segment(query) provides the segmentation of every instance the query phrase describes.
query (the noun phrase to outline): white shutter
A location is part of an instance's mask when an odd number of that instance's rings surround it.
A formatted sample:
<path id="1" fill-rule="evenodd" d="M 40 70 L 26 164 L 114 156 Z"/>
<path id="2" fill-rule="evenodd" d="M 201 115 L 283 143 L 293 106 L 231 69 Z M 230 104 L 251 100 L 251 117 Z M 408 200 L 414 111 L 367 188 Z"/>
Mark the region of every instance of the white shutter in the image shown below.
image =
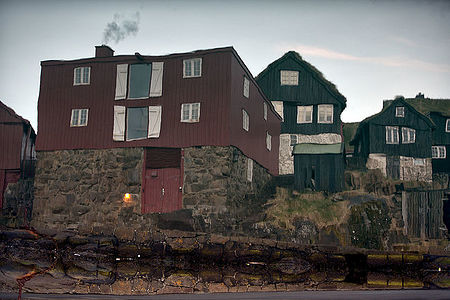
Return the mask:
<path id="1" fill-rule="evenodd" d="M 114 106 L 114 115 L 113 136 L 113 140 L 116 141 L 124 141 L 125 131 L 125 107 L 123 106 Z"/>
<path id="2" fill-rule="evenodd" d="M 115 100 L 124 99 L 126 98 L 127 86 L 127 78 L 128 64 L 119 64 L 117 66 L 116 85 Z"/>
<path id="3" fill-rule="evenodd" d="M 248 157 L 247 164 L 247 180 L 251 182 L 252 182 L 253 174 L 253 160 L 249 158 Z"/>
<path id="4" fill-rule="evenodd" d="M 163 69 L 163 62 L 153 62 L 152 65 L 152 72 L 151 79 L 150 92 L 149 96 L 152 97 L 157 97 L 162 96 L 162 89 Z"/>
<path id="5" fill-rule="evenodd" d="M 149 118 L 148 125 L 148 138 L 159 138 L 160 134 L 161 123 L 161 119 L 162 107 L 160 106 L 149 106 L 149 110 L 148 117 Z"/>

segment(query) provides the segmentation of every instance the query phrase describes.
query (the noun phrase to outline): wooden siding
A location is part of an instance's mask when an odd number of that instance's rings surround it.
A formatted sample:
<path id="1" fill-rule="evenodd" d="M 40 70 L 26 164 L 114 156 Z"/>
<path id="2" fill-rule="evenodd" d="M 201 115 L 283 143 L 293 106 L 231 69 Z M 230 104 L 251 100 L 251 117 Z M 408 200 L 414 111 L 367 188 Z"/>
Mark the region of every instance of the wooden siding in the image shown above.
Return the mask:
<path id="1" fill-rule="evenodd" d="M 229 145 L 229 130 L 228 126 L 229 114 L 230 51 L 224 52 L 189 56 L 202 58 L 202 76 L 197 78 L 182 78 L 184 56 L 145 58 L 146 62 L 164 62 L 163 93 L 161 97 L 136 100 L 115 100 L 116 65 L 126 63 L 131 64 L 141 62 L 134 56 L 120 56 L 115 58 L 82 60 L 82 64 L 78 61 L 61 64 L 42 63 L 41 87 L 38 106 L 38 124 L 39 134 L 36 147 L 38 151 L 66 149 L 95 149 L 125 147 L 171 147 L 178 148 L 199 145 Z M 155 105 L 162 105 L 161 134 L 159 138 L 122 142 L 114 142 L 112 138 L 113 126 L 113 105 L 121 105 L 127 107 L 139 107 Z M 201 102 L 200 123 L 180 123 L 181 103 Z M 91 66 L 91 85 L 73 86 L 73 68 L 80 66 Z M 70 127 L 71 110 L 75 108 L 89 108 L 88 127 Z"/>
<path id="2" fill-rule="evenodd" d="M 338 101 L 334 95 L 328 90 L 325 84 L 299 63 L 294 58 L 291 57 L 281 60 L 277 65 L 258 77 L 257 81 L 267 97 L 272 101 L 284 101 L 284 121 L 281 126 L 281 133 L 297 133 L 308 134 L 331 133 L 341 134 L 341 129 L 342 123 L 340 117 L 341 113 L 344 108 L 342 102 Z M 317 124 L 317 104 L 334 104 L 334 109 L 333 124 Z M 314 105 L 313 112 L 313 122 L 309 124 L 297 124 L 297 105 Z M 280 70 L 293 70 L 299 72 L 299 82 L 298 86 L 281 85 L 280 80 Z"/>
<path id="3" fill-rule="evenodd" d="M 333 104 L 333 124 L 328 124 L 318 123 L 318 104 L 309 103 L 291 102 L 284 102 L 284 121 L 281 126 L 281 133 L 294 133 L 307 134 L 332 133 L 341 134 L 341 129 L 342 123 L 340 117 L 341 110 L 339 104 Z M 313 114 L 312 123 L 300 124 L 297 123 L 297 105 L 313 105 Z M 326 103 L 319 103 L 322 104 L 328 104 Z"/>
<path id="4" fill-rule="evenodd" d="M 429 238 L 435 239 L 442 238 L 444 232 L 440 228 L 445 227 L 443 221 L 443 201 L 444 196 L 443 191 L 437 191 L 427 191 L 407 192 L 403 192 L 402 197 L 402 211 L 404 223 L 408 236 L 420 238 L 424 239 Z"/>
<path id="5" fill-rule="evenodd" d="M 24 134 L 23 131 L 23 124 L 0 124 L 0 169 L 21 169 L 21 162 L 22 140 Z"/>
<path id="6" fill-rule="evenodd" d="M 433 173 L 446 173 L 450 174 L 450 145 L 444 145 L 446 148 L 446 158 L 440 159 L 442 158 L 436 159 L 432 159 L 432 165 Z"/>
<path id="7" fill-rule="evenodd" d="M 432 144 L 435 145 L 450 145 L 450 132 L 446 132 L 446 120 L 450 118 L 450 117 L 444 116 L 439 113 L 431 112 L 430 114 L 430 118 L 431 118 L 436 127 L 433 131 L 432 134 Z"/>
<path id="8" fill-rule="evenodd" d="M 38 106 L 38 123 L 39 135 L 36 147 L 38 151 L 70 149 L 98 149 L 124 147 L 158 147 L 179 148 L 208 145 L 219 146 L 234 145 L 274 174 L 278 174 L 278 158 L 279 120 L 269 101 L 267 127 L 264 122 L 251 122 L 252 134 L 244 135 L 240 132 L 242 121 L 241 110 L 244 106 L 249 113 L 254 116 L 260 112 L 262 117 L 264 96 L 233 48 L 222 48 L 188 53 L 158 57 L 142 56 L 145 62 L 164 62 L 164 71 L 162 89 L 162 96 L 136 100 L 115 100 L 116 68 L 117 64 L 130 64 L 142 62 L 134 56 L 120 56 L 70 61 L 52 61 L 42 62 L 41 85 Z M 114 105 L 129 107 L 140 107 L 154 105 L 162 105 L 162 117 L 160 137 L 133 141 L 118 142 L 113 141 L 113 113 Z M 200 121 L 196 123 L 180 123 L 181 104 L 200 102 Z M 195 78 L 183 78 L 183 59 L 202 58 L 202 76 Z M 70 127 L 71 110 L 77 108 L 89 108 L 88 127 Z M 90 85 L 73 86 L 73 69 L 80 66 L 91 66 Z M 250 99 L 242 97 L 243 79 L 245 73 L 250 79 Z M 268 127 L 272 137 L 272 155 L 268 155 L 265 145 L 265 132 Z"/>
<path id="9" fill-rule="evenodd" d="M 355 151 L 358 155 L 366 157 L 371 153 L 382 153 L 394 156 L 404 156 L 422 158 L 431 157 L 431 137 L 432 123 L 425 116 L 414 110 L 411 106 L 407 105 L 404 101 L 396 100 L 388 107 L 381 112 L 361 122 L 354 141 Z M 386 131 L 385 126 L 399 126 L 399 144 L 386 144 Z M 416 130 L 415 143 L 402 144 L 402 127 L 412 128 Z M 395 107 L 400 106 L 405 107 L 405 117 L 395 117 Z"/>
<path id="10" fill-rule="evenodd" d="M 231 144 L 239 148 L 244 154 L 253 159 L 261 165 L 269 170 L 271 174 L 278 175 L 279 138 L 280 130 L 280 121 L 271 103 L 263 95 L 249 73 L 244 70 L 238 59 L 234 58 L 231 61 L 231 113 L 230 111 Z M 243 97 L 243 89 L 244 75 L 250 79 L 250 85 L 249 98 Z M 242 113 L 242 109 L 245 109 L 249 116 L 249 130 L 248 132 L 243 129 Z M 272 136 L 272 143 L 270 152 L 266 147 L 266 131 Z M 263 102 L 267 104 L 267 120 L 264 120 L 264 106 Z"/>
<path id="11" fill-rule="evenodd" d="M 314 166 L 315 188 L 316 190 L 320 190 L 334 192 L 342 191 L 344 184 L 344 159 L 343 154 L 323 154 L 311 155 L 295 154 L 294 160 L 295 187 L 299 190 L 303 190 L 307 188 L 311 188 L 310 182 L 312 177 L 313 168 Z"/>

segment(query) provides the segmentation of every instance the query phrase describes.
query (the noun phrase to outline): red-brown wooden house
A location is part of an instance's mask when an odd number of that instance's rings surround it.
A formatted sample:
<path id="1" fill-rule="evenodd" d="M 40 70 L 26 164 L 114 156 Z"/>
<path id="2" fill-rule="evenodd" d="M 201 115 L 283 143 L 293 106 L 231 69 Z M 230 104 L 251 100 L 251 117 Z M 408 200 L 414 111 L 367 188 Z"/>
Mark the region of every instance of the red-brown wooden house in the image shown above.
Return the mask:
<path id="1" fill-rule="evenodd" d="M 41 83 L 38 107 L 38 137 L 37 141 L 38 161 L 35 191 L 34 221 L 36 225 L 59 228 L 68 224 L 79 229 L 85 224 L 94 224 L 103 230 L 107 227 L 135 224 L 129 219 L 146 217 L 145 213 L 162 212 L 189 209 L 194 215 L 215 214 L 227 214 L 245 194 L 254 193 L 273 175 L 278 175 L 278 159 L 280 120 L 272 105 L 263 94 L 245 65 L 234 49 L 229 47 L 160 56 L 128 55 L 113 56 L 113 50 L 107 46 L 97 46 L 96 57 L 69 61 L 42 61 Z M 132 207 L 133 216 L 123 216 L 124 209 Z"/>
<path id="2" fill-rule="evenodd" d="M 34 145 L 36 135 L 29 121 L 24 119 L 18 115 L 9 107 L 0 101 L 0 209 L 3 205 L 4 193 L 8 184 L 17 182 L 20 178 L 31 177 L 35 174 L 33 170 L 35 152 Z"/>

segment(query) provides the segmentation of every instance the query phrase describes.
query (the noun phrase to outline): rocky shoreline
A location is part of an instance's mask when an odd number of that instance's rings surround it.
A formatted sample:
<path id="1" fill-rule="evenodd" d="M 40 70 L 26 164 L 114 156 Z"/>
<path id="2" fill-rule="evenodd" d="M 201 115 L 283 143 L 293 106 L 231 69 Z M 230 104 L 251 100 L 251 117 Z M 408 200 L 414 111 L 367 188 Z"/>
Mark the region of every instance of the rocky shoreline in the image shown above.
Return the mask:
<path id="1" fill-rule="evenodd" d="M 200 234 L 178 231 L 162 231 L 136 234 L 133 241 L 121 240 L 114 236 L 82 236 L 72 232 L 61 232 L 50 235 L 42 235 L 31 230 L 2 228 L 0 232 L 0 290 L 4 292 L 17 292 L 22 281 L 24 292 L 135 295 L 179 293 L 316 290 L 328 289 L 337 290 L 371 289 L 450 288 L 450 257 L 445 253 L 389 252 L 354 248 L 302 245 L 265 239 L 242 237 L 227 237 L 210 234 Z"/>

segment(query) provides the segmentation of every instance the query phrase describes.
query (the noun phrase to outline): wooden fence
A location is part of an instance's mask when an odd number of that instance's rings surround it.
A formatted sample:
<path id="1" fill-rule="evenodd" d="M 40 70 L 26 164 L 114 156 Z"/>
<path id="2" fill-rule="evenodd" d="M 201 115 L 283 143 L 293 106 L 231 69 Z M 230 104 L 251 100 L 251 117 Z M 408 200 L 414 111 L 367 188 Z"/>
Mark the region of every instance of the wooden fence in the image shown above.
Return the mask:
<path id="1" fill-rule="evenodd" d="M 443 237 L 446 230 L 443 220 L 443 210 L 444 190 L 434 190 L 430 191 L 424 191 L 402 192 L 402 212 L 404 224 L 404 227 L 408 236 L 421 238 L 438 239 Z"/>

